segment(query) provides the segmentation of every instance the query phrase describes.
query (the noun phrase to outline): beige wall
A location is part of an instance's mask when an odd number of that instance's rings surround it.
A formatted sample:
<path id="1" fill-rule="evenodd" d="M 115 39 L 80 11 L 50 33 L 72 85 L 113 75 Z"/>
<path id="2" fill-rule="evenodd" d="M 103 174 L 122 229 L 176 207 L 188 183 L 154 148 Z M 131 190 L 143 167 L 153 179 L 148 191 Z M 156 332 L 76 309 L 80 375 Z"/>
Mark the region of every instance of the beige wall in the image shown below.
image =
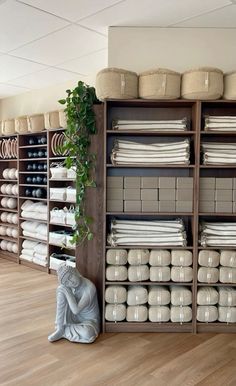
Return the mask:
<path id="1" fill-rule="evenodd" d="M 57 109 L 61 109 L 63 107 L 58 102 L 59 99 L 63 99 L 66 95 L 65 91 L 66 89 L 75 87 L 79 79 L 80 80 L 84 81 L 88 84 L 93 85 L 94 81 L 92 78 L 88 79 L 75 78 L 74 80 L 51 87 L 41 89 L 28 92 L 12 97 L 5 98 L 0 101 L 0 119 L 12 118 L 23 115 L 45 112 L 50 111 Z"/>
<path id="2" fill-rule="evenodd" d="M 124 68 L 139 72 L 158 67 L 165 67 L 182 72 L 187 69 L 202 66 L 213 66 L 218 67 L 225 71 L 236 70 L 236 29 L 180 28 L 155 28 L 110 27 L 109 32 L 108 64 L 112 66 Z"/>

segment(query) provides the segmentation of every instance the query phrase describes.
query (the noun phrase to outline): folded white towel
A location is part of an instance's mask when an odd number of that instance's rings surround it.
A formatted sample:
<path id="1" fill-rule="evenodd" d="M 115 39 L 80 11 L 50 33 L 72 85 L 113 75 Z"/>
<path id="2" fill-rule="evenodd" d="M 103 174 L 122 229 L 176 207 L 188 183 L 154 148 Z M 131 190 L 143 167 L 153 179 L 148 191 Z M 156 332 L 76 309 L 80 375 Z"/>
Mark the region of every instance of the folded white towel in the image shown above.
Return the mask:
<path id="1" fill-rule="evenodd" d="M 197 309 L 197 320 L 200 322 L 215 322 L 218 318 L 218 310 L 216 306 L 210 306 L 204 305 L 202 306 L 198 306 Z"/>
<path id="2" fill-rule="evenodd" d="M 152 266 L 166 266 L 170 265 L 171 261 L 171 255 L 169 251 L 167 250 L 151 250 L 150 254 L 149 263 Z"/>
<path id="3" fill-rule="evenodd" d="M 143 249 L 130 249 L 128 252 L 128 263 L 131 265 L 148 264 L 149 260 L 149 250 Z"/>
<path id="4" fill-rule="evenodd" d="M 32 262 L 33 261 L 33 257 L 31 256 L 21 254 L 20 257 L 21 260 L 24 260 Z"/>
<path id="5" fill-rule="evenodd" d="M 24 240 L 22 244 L 22 247 L 28 249 L 34 249 L 39 243 L 35 241 L 28 240 Z"/>
<path id="6" fill-rule="evenodd" d="M 108 249 L 106 255 L 106 260 L 107 264 L 116 265 L 123 265 L 127 264 L 127 251 L 123 249 Z"/>
<path id="7" fill-rule="evenodd" d="M 133 282 L 138 281 L 142 281 L 149 280 L 150 275 L 149 268 L 147 265 L 141 265 L 139 266 L 129 266 L 128 271 L 128 280 Z"/>
<path id="8" fill-rule="evenodd" d="M 46 244 L 41 243 L 37 244 L 34 248 L 34 252 L 39 253 L 43 255 L 46 255 L 47 257 L 48 249 L 48 248 Z"/>
<path id="9" fill-rule="evenodd" d="M 34 250 L 32 249 L 27 249 L 23 248 L 21 252 L 24 256 L 25 255 L 33 257 L 34 255 Z"/>
<path id="10" fill-rule="evenodd" d="M 47 265 L 47 260 L 42 260 L 35 257 L 33 257 L 33 262 L 36 264 L 46 267 Z"/>
<path id="11" fill-rule="evenodd" d="M 218 291 L 213 287 L 202 287 L 198 289 L 197 296 L 197 304 L 200 305 L 215 305 L 218 303 L 219 297 Z"/>
<path id="12" fill-rule="evenodd" d="M 47 255 L 43 255 L 36 253 L 34 253 L 34 257 L 40 260 L 45 261 L 47 260 Z"/>
<path id="13" fill-rule="evenodd" d="M 236 323 L 236 307 L 223 307 L 219 306 L 218 309 L 219 316 L 218 319 L 220 322 L 231 323 Z"/>
<path id="14" fill-rule="evenodd" d="M 193 269 L 190 267 L 178 267 L 172 266 L 171 271 L 171 280 L 175 282 L 191 282 L 193 278 Z"/>
<path id="15" fill-rule="evenodd" d="M 126 281 L 128 276 L 127 267 L 123 266 L 115 266 L 111 265 L 106 268 L 106 279 L 109 281 Z"/>
<path id="16" fill-rule="evenodd" d="M 147 320 L 148 316 L 148 311 L 147 307 L 142 305 L 137 305 L 139 306 L 129 306 L 127 307 L 127 311 L 126 320 L 129 322 L 144 322 Z"/>
<path id="17" fill-rule="evenodd" d="M 236 283 L 236 268 L 220 267 L 219 272 L 219 281 L 222 283 Z"/>
<path id="18" fill-rule="evenodd" d="M 170 267 L 157 267 L 154 266 L 150 267 L 150 281 L 165 282 L 169 282 L 170 280 Z"/>
<path id="19" fill-rule="evenodd" d="M 219 271 L 217 268 L 213 268 L 201 267 L 198 270 L 198 281 L 201 283 L 217 283 L 219 279 Z"/>
<path id="20" fill-rule="evenodd" d="M 220 287 L 218 288 L 219 294 L 219 305 L 222 306 L 226 307 L 231 306 L 236 306 L 236 288 L 230 287 Z"/>
<path id="21" fill-rule="evenodd" d="M 230 250 L 221 250 L 220 257 L 220 264 L 223 266 L 228 267 L 232 267 L 236 268 L 236 251 Z"/>
<path id="22" fill-rule="evenodd" d="M 148 300 L 148 304 L 152 306 L 164 305 L 168 305 L 170 302 L 170 292 L 168 288 L 169 287 L 162 286 L 158 285 L 160 286 L 149 286 Z"/>
<path id="23" fill-rule="evenodd" d="M 28 237 L 37 238 L 36 236 L 36 232 L 31 231 L 33 232 L 31 232 L 26 230 L 22 230 L 24 231 L 22 232 L 24 236 Z"/>
<path id="24" fill-rule="evenodd" d="M 108 286 L 105 291 L 105 301 L 108 303 L 122 303 L 126 302 L 127 298 L 127 292 L 126 287 L 122 286 L 118 286 L 113 285 L 109 286 Z"/>
<path id="25" fill-rule="evenodd" d="M 149 320 L 152 322 L 168 322 L 170 319 L 170 308 L 167 306 L 151 306 L 149 309 Z"/>
<path id="26" fill-rule="evenodd" d="M 170 312 L 171 317 L 171 321 L 177 323 L 181 323 L 190 322 L 192 319 L 192 311 L 191 307 L 187 306 L 179 306 L 181 307 L 175 306 L 171 306 L 171 314 Z"/>
<path id="27" fill-rule="evenodd" d="M 188 287 L 182 286 L 174 286 L 174 285 L 170 287 L 171 293 L 171 304 L 174 306 L 187 306 L 191 304 L 192 304 L 192 291 Z"/>
<path id="28" fill-rule="evenodd" d="M 123 321 L 126 317 L 126 306 L 123 304 L 107 304 L 105 308 L 105 318 L 107 321 L 116 322 Z"/>
<path id="29" fill-rule="evenodd" d="M 140 305 L 147 303 L 148 299 L 148 293 L 147 289 L 143 286 L 129 286 L 127 294 L 127 303 L 129 306 Z"/>
<path id="30" fill-rule="evenodd" d="M 218 267 L 220 260 L 220 255 L 217 251 L 209 250 L 201 250 L 198 255 L 198 261 L 199 265 L 206 267 Z"/>
<path id="31" fill-rule="evenodd" d="M 192 252 L 188 250 L 172 250 L 171 253 L 171 264 L 174 266 L 184 266 L 186 267 L 192 265 Z"/>

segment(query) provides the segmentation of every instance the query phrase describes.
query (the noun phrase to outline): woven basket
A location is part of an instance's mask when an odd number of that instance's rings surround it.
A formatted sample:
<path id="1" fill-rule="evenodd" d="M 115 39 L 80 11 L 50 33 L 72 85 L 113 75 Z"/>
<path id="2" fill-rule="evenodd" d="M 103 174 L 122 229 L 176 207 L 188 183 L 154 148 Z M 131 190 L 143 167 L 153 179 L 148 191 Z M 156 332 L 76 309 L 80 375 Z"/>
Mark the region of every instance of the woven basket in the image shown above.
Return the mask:
<path id="1" fill-rule="evenodd" d="M 110 98 L 117 99 L 133 99 L 138 97 L 138 77 L 136 73 L 122 69 L 114 68 L 107 68 L 102 70 L 97 74 L 96 81 L 96 94 L 98 99 L 103 100 Z"/>
<path id="2" fill-rule="evenodd" d="M 203 67 L 198 69 L 187 71 L 182 75 L 181 93 L 181 97 L 185 99 L 196 99 L 198 100 L 218 99 L 222 96 L 223 92 L 223 72 L 219 69 L 207 67 Z"/>
<path id="3" fill-rule="evenodd" d="M 224 91 L 223 98 L 225 99 L 232 100 L 236 100 L 236 71 L 224 75 Z"/>
<path id="4" fill-rule="evenodd" d="M 59 111 L 52 111 L 44 114 L 45 128 L 48 130 L 53 129 L 57 129 L 61 127 L 60 124 L 59 115 Z"/>
<path id="5" fill-rule="evenodd" d="M 31 132 L 40 132 L 44 130 L 45 130 L 44 117 L 44 115 L 42 114 L 33 114 L 35 115 L 28 116 L 27 121 L 28 119 L 28 130 Z"/>
<path id="6" fill-rule="evenodd" d="M 62 109 L 63 110 L 59 110 L 59 127 L 66 129 L 67 127 L 67 120 L 65 111 Z"/>
<path id="7" fill-rule="evenodd" d="M 15 132 L 15 120 L 13 119 L 8 119 L 10 120 L 6 120 L 2 121 L 2 135 L 7 135 L 14 134 Z"/>
<path id="8" fill-rule="evenodd" d="M 139 97 L 145 99 L 176 99 L 180 97 L 180 93 L 181 75 L 178 73 L 168 69 L 164 69 L 160 68 L 160 69 L 153 70 L 144 72 L 139 75 Z"/>
<path id="9" fill-rule="evenodd" d="M 22 116 L 15 119 L 15 130 L 16 132 L 21 134 L 22 133 L 27 133 L 29 131 L 28 128 L 28 123 L 27 116 Z"/>

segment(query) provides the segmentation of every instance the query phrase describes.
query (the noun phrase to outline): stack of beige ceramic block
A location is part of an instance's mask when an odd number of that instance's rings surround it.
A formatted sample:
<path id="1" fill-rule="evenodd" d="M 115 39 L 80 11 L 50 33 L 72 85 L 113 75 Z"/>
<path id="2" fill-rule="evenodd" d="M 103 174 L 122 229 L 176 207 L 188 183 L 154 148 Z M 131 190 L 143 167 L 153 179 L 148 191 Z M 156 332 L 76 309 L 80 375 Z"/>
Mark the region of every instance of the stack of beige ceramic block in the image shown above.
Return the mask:
<path id="1" fill-rule="evenodd" d="M 199 211 L 203 213 L 209 213 L 213 212 L 220 213 L 236 213 L 236 178 L 222 178 L 208 177 L 204 177 L 200 179 L 200 200 Z"/>

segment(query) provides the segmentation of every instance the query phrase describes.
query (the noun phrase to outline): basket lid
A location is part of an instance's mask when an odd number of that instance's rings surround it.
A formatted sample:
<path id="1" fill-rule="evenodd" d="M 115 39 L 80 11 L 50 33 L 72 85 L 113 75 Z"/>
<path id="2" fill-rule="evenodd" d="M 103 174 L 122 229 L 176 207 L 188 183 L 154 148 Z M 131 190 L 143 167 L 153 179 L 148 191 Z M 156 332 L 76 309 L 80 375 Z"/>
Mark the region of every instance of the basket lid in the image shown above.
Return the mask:
<path id="1" fill-rule="evenodd" d="M 139 74 L 139 76 L 153 75 L 156 74 L 165 74 L 176 75 L 180 76 L 181 74 L 175 71 L 165 68 L 155 68 L 157 69 L 153 69 L 145 71 Z"/>
<path id="2" fill-rule="evenodd" d="M 212 67 L 198 67 L 200 68 L 192 69 L 188 70 L 183 73 L 184 74 L 198 72 L 215 72 L 219 73 L 223 75 L 223 71 L 220 69 Z"/>
<path id="3" fill-rule="evenodd" d="M 103 69 L 97 73 L 97 76 L 104 73 L 113 73 L 124 74 L 128 74 L 137 76 L 137 72 L 136 74 L 135 72 L 123 69 L 111 67 L 108 67 Z"/>

